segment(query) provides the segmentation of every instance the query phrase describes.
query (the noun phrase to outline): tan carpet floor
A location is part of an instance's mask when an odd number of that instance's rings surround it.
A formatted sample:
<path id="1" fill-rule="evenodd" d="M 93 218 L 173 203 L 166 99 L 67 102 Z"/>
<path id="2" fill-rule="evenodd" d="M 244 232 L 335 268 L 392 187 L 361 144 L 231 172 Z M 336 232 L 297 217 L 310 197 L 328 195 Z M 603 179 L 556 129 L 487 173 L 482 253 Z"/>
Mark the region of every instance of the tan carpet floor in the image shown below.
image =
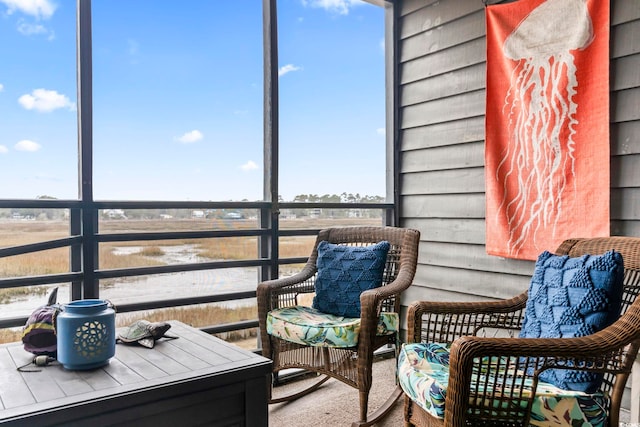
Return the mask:
<path id="1" fill-rule="evenodd" d="M 292 402 L 273 404 L 269 406 L 269 427 L 281 427 L 350 426 L 352 422 L 358 420 L 359 410 L 359 399 L 357 390 L 336 380 L 331 379 L 314 392 Z M 370 413 L 382 404 L 395 388 L 395 378 L 394 359 L 384 359 L 374 363 L 373 370 L 374 384 L 370 394 L 369 409 Z M 395 405 L 393 411 L 381 422 L 375 425 L 379 427 L 403 427 L 403 403 L 402 398 Z M 302 388 L 302 383 L 312 383 L 314 379 L 307 379 L 300 381 L 294 381 L 274 388 L 274 397 Z"/>

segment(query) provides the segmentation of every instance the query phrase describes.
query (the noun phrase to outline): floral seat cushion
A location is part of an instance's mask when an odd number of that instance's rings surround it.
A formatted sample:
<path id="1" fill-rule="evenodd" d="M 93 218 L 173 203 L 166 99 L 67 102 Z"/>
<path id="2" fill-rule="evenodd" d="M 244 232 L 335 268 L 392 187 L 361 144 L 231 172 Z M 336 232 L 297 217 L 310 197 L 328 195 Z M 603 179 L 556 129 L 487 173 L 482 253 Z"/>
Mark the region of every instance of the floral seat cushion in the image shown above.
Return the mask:
<path id="1" fill-rule="evenodd" d="M 444 418 L 446 390 L 448 385 L 449 369 L 449 345 L 434 343 L 404 344 L 398 357 L 398 375 L 399 383 L 406 395 L 427 412 L 439 418 Z M 598 427 L 606 427 L 606 413 L 604 409 L 608 400 L 608 396 L 600 392 L 589 394 L 579 391 L 563 390 L 551 384 L 539 381 L 532 409 L 531 425 L 538 426 L 564 426 L 571 427 L 576 425 Z M 477 391 L 472 390 L 472 395 Z"/>
<path id="2" fill-rule="evenodd" d="M 301 306 L 294 306 L 273 310 L 268 313 L 266 329 L 268 334 L 275 336 L 281 339 L 300 344 L 313 346 L 347 348 L 357 346 L 360 327 L 360 318 L 352 318 L 323 313 L 311 307 Z M 377 330 L 377 335 L 386 335 L 398 332 L 399 320 L 397 313 L 382 313 L 379 319 Z"/>

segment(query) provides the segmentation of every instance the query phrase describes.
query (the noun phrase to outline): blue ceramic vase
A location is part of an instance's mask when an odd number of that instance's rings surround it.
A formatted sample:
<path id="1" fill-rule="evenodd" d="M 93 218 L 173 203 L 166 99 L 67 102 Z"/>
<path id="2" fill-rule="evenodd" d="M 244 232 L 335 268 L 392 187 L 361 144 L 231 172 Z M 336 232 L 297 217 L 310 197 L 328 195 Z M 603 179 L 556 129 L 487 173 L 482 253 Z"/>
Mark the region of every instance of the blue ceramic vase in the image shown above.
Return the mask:
<path id="1" fill-rule="evenodd" d="M 86 299 L 73 301 L 62 306 L 62 310 L 56 317 L 57 351 L 57 359 L 66 369 L 75 370 L 84 370 L 93 369 L 105 365 L 115 354 L 116 333 L 115 328 L 115 311 L 108 301 L 96 299 Z"/>

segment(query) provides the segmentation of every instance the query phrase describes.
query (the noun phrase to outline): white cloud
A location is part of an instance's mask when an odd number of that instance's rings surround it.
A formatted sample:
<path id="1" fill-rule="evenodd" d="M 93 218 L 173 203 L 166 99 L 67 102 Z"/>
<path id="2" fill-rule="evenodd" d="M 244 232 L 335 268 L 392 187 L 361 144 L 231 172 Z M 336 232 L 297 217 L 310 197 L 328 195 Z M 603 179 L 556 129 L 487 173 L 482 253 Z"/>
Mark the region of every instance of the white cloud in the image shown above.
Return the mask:
<path id="1" fill-rule="evenodd" d="M 382 128 L 378 128 L 376 129 L 376 133 L 379 135 L 384 135 L 386 134 L 386 130 L 383 126 Z"/>
<path id="2" fill-rule="evenodd" d="M 2 84 L 0 84 L 0 91 L 1 93 L 4 89 L 4 85 Z"/>
<path id="3" fill-rule="evenodd" d="M 298 71 L 302 69 L 301 67 L 295 66 L 292 64 L 288 64 L 281 67 L 280 68 L 278 72 L 279 77 L 284 75 L 290 72 Z"/>
<path id="4" fill-rule="evenodd" d="M 258 169 L 258 165 L 253 161 L 249 160 L 248 162 L 242 165 L 241 166 L 240 168 L 244 171 L 248 171 Z"/>
<path id="5" fill-rule="evenodd" d="M 53 40 L 55 38 L 55 34 L 53 30 L 49 30 L 44 26 L 40 24 L 35 24 L 29 23 L 23 20 L 19 20 L 17 27 L 18 32 L 26 36 L 39 35 L 47 35 L 49 40 Z"/>
<path id="6" fill-rule="evenodd" d="M 320 8 L 324 9 L 330 12 L 337 13 L 341 15 L 347 15 L 350 9 L 358 5 L 362 5 L 362 2 L 358 0 L 301 0 L 304 7 Z"/>
<path id="7" fill-rule="evenodd" d="M 8 150 L 6 146 L 2 145 L 0 145 L 0 154 L 3 154 L 8 152 Z"/>
<path id="8" fill-rule="evenodd" d="M 26 110 L 35 110 L 39 112 L 51 112 L 60 108 L 66 108 L 70 110 L 75 110 L 75 104 L 71 102 L 68 97 L 53 90 L 48 90 L 40 88 L 41 89 L 36 89 L 30 94 L 26 94 L 21 96 L 18 101 Z"/>
<path id="9" fill-rule="evenodd" d="M 0 2 L 6 5 L 8 14 L 12 14 L 17 11 L 34 17 L 37 19 L 49 19 L 53 14 L 57 6 L 53 1 L 49 0 L 0 0 Z"/>
<path id="10" fill-rule="evenodd" d="M 41 145 L 33 141 L 29 140 L 21 140 L 13 147 L 17 150 L 20 151 L 24 151 L 33 152 L 38 151 L 41 147 Z"/>
<path id="11" fill-rule="evenodd" d="M 189 132 L 188 132 L 177 138 L 176 139 L 177 141 L 182 143 L 185 144 L 193 143 L 203 139 L 204 135 L 198 130 L 193 130 Z"/>
<path id="12" fill-rule="evenodd" d="M 38 24 L 34 24 L 28 23 L 22 20 L 18 24 L 17 28 L 20 33 L 24 35 L 31 35 L 47 33 L 46 28 L 42 25 Z"/>

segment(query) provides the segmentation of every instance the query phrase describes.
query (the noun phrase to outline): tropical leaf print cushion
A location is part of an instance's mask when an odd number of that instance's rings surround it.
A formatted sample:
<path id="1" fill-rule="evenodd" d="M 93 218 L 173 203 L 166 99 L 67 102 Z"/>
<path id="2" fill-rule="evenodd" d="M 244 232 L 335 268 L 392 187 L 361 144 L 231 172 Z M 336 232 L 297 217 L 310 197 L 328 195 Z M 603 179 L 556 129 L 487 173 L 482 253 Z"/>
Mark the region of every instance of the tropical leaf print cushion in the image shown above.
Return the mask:
<path id="1" fill-rule="evenodd" d="M 360 327 L 360 318 L 352 318 L 323 313 L 311 307 L 301 306 L 294 306 L 273 310 L 267 314 L 267 333 L 285 340 L 305 345 L 346 348 L 357 346 Z M 381 314 L 377 327 L 377 335 L 386 335 L 396 332 L 399 326 L 399 321 L 397 313 L 386 312 Z"/>

